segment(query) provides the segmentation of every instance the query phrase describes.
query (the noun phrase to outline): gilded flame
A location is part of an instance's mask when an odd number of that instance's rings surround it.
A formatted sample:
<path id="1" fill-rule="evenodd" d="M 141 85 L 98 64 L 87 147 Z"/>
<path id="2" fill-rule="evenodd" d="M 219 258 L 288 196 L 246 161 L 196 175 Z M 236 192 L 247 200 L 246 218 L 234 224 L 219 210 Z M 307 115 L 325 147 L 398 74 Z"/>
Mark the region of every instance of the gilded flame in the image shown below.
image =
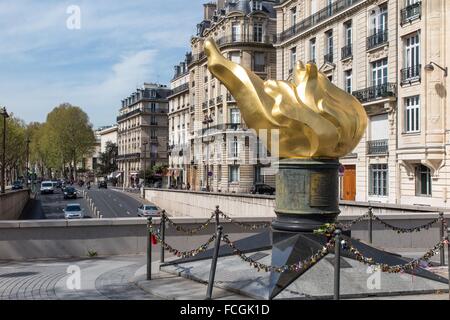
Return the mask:
<path id="1" fill-rule="evenodd" d="M 263 80 L 253 72 L 239 65 L 224 58 L 213 39 L 207 39 L 204 47 L 208 60 L 208 68 L 213 75 L 223 83 L 236 100 L 246 124 L 257 132 L 262 129 L 272 130 L 279 129 L 279 158 L 324 158 L 335 159 L 346 155 L 354 149 L 362 138 L 367 126 L 367 115 L 364 108 L 356 98 L 332 84 L 325 75 L 319 72 L 315 64 L 304 64 L 300 62 L 296 65 L 292 81 Z M 270 139 L 263 139 L 270 151 Z"/>

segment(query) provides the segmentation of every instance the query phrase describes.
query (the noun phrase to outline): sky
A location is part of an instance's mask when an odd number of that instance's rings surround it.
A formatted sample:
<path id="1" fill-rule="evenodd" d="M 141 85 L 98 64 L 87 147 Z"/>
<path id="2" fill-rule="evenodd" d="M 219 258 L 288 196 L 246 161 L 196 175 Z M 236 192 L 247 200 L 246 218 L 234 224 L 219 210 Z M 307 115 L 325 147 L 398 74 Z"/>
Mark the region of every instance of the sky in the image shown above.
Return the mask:
<path id="1" fill-rule="evenodd" d="M 87 0 L 83 1 L 45 0 L 0 0 L 0 106 L 4 106 L 17 117 L 29 122 L 34 121 L 44 122 L 48 112 L 60 104 L 67 102 L 81 107 L 88 115 L 94 128 L 114 124 L 122 100 L 145 82 L 158 82 L 168 85 L 173 75 L 173 66 L 184 60 L 185 53 L 190 51 L 190 37 L 196 33 L 196 24 L 202 20 L 204 0 Z"/>

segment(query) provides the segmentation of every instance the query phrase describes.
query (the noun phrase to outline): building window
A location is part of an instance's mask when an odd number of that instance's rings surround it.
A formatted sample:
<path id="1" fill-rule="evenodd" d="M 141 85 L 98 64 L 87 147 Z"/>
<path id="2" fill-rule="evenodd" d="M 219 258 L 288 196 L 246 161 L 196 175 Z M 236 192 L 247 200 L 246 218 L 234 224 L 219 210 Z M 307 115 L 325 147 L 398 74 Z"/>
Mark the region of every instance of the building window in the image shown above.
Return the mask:
<path id="1" fill-rule="evenodd" d="M 372 63 L 372 85 L 375 86 L 379 86 L 387 83 L 388 73 L 388 62 L 387 58 L 385 58 Z"/>
<path id="2" fill-rule="evenodd" d="M 312 15 L 317 12 L 317 0 L 310 0 L 310 14 Z"/>
<path id="3" fill-rule="evenodd" d="M 387 31 L 388 22 L 387 17 L 387 5 L 382 5 L 384 6 L 380 6 L 378 10 L 373 13 L 371 17 L 372 29 L 372 34 L 381 34 Z"/>
<path id="4" fill-rule="evenodd" d="M 253 0 L 251 1 L 252 11 L 262 10 L 262 1 L 258 0 Z"/>
<path id="5" fill-rule="evenodd" d="M 232 108 L 234 109 L 230 109 L 230 123 L 235 124 L 240 124 L 240 109 L 236 108 Z"/>
<path id="6" fill-rule="evenodd" d="M 255 52 L 254 55 L 253 70 L 257 72 L 264 72 L 265 70 L 265 53 L 263 52 Z"/>
<path id="7" fill-rule="evenodd" d="M 309 47 L 310 60 L 311 62 L 316 63 L 316 39 L 314 38 L 310 40 L 309 45 L 310 49 Z"/>
<path id="8" fill-rule="evenodd" d="M 331 30 L 325 33 L 326 37 L 326 49 L 325 62 L 328 62 L 333 63 L 333 53 L 334 49 L 333 42 L 333 31 Z"/>
<path id="9" fill-rule="evenodd" d="M 229 168 L 229 182 L 231 183 L 235 182 L 239 182 L 240 178 L 239 166 L 237 165 L 230 165 Z"/>
<path id="10" fill-rule="evenodd" d="M 387 164 L 375 164 L 370 166 L 369 173 L 370 177 L 369 184 L 369 194 L 375 196 L 388 196 L 388 191 L 387 187 L 388 183 L 388 168 Z"/>
<path id="11" fill-rule="evenodd" d="M 232 41 L 235 42 L 241 41 L 241 27 L 239 23 L 233 23 L 232 26 Z"/>
<path id="12" fill-rule="evenodd" d="M 421 69 L 420 60 L 420 47 L 419 34 L 417 33 L 404 39 L 404 50 L 405 54 L 404 65 L 404 69 L 400 72 L 402 73 L 401 78 L 402 82 L 410 81 L 419 78 Z"/>
<path id="13" fill-rule="evenodd" d="M 234 137 L 232 144 L 232 158 L 238 158 L 239 156 L 239 145 L 238 138 L 236 137 Z"/>
<path id="14" fill-rule="evenodd" d="M 405 99 L 405 131 L 406 133 L 410 133 L 419 132 L 420 130 L 420 98 L 419 96 L 415 96 L 413 97 L 409 97 Z"/>
<path id="15" fill-rule="evenodd" d="M 419 196 L 431 196 L 432 194 L 431 170 L 427 167 L 423 165 L 418 165 L 416 168 L 416 195 Z"/>
<path id="16" fill-rule="evenodd" d="M 348 70 L 346 71 L 345 72 L 345 90 L 349 93 L 351 94 L 352 92 L 352 70 Z"/>
<path id="17" fill-rule="evenodd" d="M 241 62 L 241 55 L 239 51 L 234 51 L 236 52 L 230 52 L 230 60 L 235 63 L 240 64 Z"/>
<path id="18" fill-rule="evenodd" d="M 344 23 L 345 42 L 346 46 L 351 46 L 352 44 L 352 33 L 353 35 L 352 28 L 352 22 L 351 20 Z"/>
<path id="19" fill-rule="evenodd" d="M 291 27 L 294 27 L 296 25 L 297 19 L 297 9 L 298 8 L 294 7 L 290 9 L 290 13 L 291 17 L 290 22 L 291 20 Z"/>
<path id="20" fill-rule="evenodd" d="M 255 23 L 253 26 L 253 41 L 256 42 L 263 42 L 263 25 L 260 23 Z"/>
<path id="21" fill-rule="evenodd" d="M 297 60 L 297 52 L 296 47 L 292 47 L 294 48 L 291 48 L 291 53 L 290 64 L 290 68 L 291 70 L 290 71 L 291 73 L 294 68 Z"/>

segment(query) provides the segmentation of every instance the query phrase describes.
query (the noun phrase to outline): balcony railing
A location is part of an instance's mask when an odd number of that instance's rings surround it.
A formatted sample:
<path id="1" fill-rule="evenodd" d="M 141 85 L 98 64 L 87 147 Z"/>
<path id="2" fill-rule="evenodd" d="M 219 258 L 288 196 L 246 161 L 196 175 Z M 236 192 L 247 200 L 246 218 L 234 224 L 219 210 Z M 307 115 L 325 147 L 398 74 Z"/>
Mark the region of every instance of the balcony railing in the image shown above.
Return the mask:
<path id="1" fill-rule="evenodd" d="M 353 95 L 363 103 L 373 101 L 378 99 L 391 97 L 395 97 L 397 92 L 397 88 L 395 83 L 386 83 L 366 88 L 362 90 L 354 91 Z"/>
<path id="2" fill-rule="evenodd" d="M 333 53 L 329 53 L 325 55 L 324 58 L 324 62 L 333 63 Z"/>
<path id="3" fill-rule="evenodd" d="M 382 140 L 367 141 L 367 153 L 370 155 L 374 155 L 387 154 L 388 152 L 388 140 L 386 139 Z"/>
<path id="4" fill-rule="evenodd" d="M 314 14 L 310 16 L 291 27 L 287 29 L 278 35 L 278 42 L 281 42 L 290 38 L 305 31 L 334 16 L 344 11 L 352 6 L 357 4 L 363 2 L 363 0 L 337 0 L 328 6 Z"/>
<path id="5" fill-rule="evenodd" d="M 273 37 L 266 35 L 268 36 L 261 36 L 245 35 L 239 34 L 241 35 L 227 35 L 220 38 L 216 40 L 217 45 L 220 46 L 236 43 L 255 43 L 268 44 L 272 44 L 273 42 Z"/>
<path id="6" fill-rule="evenodd" d="M 345 59 L 352 57 L 353 53 L 352 50 L 352 44 L 349 44 L 341 49 L 341 58 L 342 60 Z"/>
<path id="7" fill-rule="evenodd" d="M 401 25 L 403 25 L 410 22 L 421 18 L 422 12 L 422 2 L 418 2 L 416 3 L 408 6 L 401 10 L 400 14 L 401 16 Z"/>
<path id="8" fill-rule="evenodd" d="M 263 65 L 254 64 L 253 67 L 253 71 L 258 72 L 266 72 L 266 67 L 267 66 Z"/>
<path id="9" fill-rule="evenodd" d="M 401 70 L 401 83 L 404 84 L 409 83 L 416 82 L 421 80 L 421 65 L 417 65 L 415 66 L 402 69 Z"/>
<path id="10" fill-rule="evenodd" d="M 189 83 L 184 83 L 186 84 L 183 84 L 177 87 L 172 90 L 171 96 L 173 96 L 177 94 L 185 91 L 189 89 Z"/>
<path id="11" fill-rule="evenodd" d="M 129 153 L 131 154 L 126 154 L 118 155 L 118 160 L 129 159 L 137 159 L 141 158 L 141 153 Z"/>
<path id="12" fill-rule="evenodd" d="M 121 115 L 117 117 L 117 122 L 118 122 L 132 116 L 140 114 L 142 111 L 141 109 L 137 109 L 135 110 L 134 110 L 125 114 Z"/>
<path id="13" fill-rule="evenodd" d="M 386 31 L 380 31 L 372 35 L 367 38 L 367 49 L 369 50 L 375 48 L 384 44 L 388 42 L 388 32 Z"/>

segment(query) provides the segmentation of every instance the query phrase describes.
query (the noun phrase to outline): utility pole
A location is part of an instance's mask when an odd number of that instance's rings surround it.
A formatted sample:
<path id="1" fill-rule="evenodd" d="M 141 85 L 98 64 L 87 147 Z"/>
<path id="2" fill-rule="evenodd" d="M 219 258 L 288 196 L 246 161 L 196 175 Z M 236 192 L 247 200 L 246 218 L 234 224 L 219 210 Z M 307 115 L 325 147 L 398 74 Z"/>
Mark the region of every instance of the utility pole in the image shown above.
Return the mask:
<path id="1" fill-rule="evenodd" d="M 3 118 L 3 135 L 2 152 L 2 156 L 1 177 L 1 189 L 0 191 L 2 194 L 5 193 L 5 173 L 6 153 L 6 120 L 9 116 L 7 112 L 5 107 L 3 107 L 0 112 L 0 114 Z"/>
<path id="2" fill-rule="evenodd" d="M 146 178 L 146 156 L 148 141 L 144 141 L 143 143 L 144 149 L 144 166 L 143 180 L 144 178 L 143 187 L 143 192 L 145 198 L 145 194 Z"/>
<path id="3" fill-rule="evenodd" d="M 29 188 L 29 145 L 31 141 L 29 138 L 27 138 L 26 143 L 26 187 Z"/>

